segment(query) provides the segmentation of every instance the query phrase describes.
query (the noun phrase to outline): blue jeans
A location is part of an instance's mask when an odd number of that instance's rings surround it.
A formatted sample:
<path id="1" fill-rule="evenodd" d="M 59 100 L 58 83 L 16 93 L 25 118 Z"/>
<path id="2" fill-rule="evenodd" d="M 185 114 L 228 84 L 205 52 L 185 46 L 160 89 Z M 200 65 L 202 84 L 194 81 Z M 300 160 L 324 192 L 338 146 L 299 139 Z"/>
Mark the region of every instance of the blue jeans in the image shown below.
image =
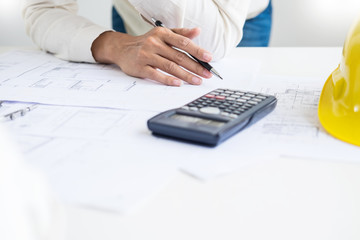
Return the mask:
<path id="1" fill-rule="evenodd" d="M 126 31 L 123 20 L 115 8 L 116 7 L 112 7 L 112 26 L 115 31 L 119 32 L 126 33 Z"/>
<path id="2" fill-rule="evenodd" d="M 237 47 L 267 47 L 269 44 L 271 30 L 272 20 L 272 5 L 270 0 L 269 5 L 264 11 L 254 18 L 246 20 L 243 30 L 243 37 Z"/>
<path id="3" fill-rule="evenodd" d="M 272 21 L 272 5 L 270 0 L 268 7 L 261 13 L 257 17 L 247 20 L 246 21 L 243 30 L 243 37 L 241 41 L 237 47 L 267 47 L 269 43 Z M 114 30 L 121 32 L 126 33 L 126 31 L 123 20 L 114 7 L 112 9 L 112 25 Z"/>

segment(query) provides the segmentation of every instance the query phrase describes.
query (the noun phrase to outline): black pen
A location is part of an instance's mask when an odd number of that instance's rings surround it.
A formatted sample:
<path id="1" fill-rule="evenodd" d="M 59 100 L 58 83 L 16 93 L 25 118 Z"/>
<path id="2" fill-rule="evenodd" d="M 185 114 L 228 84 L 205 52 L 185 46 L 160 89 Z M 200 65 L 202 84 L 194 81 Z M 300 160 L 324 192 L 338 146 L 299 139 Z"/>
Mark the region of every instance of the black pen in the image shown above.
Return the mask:
<path id="1" fill-rule="evenodd" d="M 219 74 L 209 63 L 205 62 L 204 62 L 200 60 L 188 53 L 185 54 L 187 54 L 201 65 L 209 71 L 218 77 L 218 78 L 223 79 Z M 163 23 L 160 21 L 153 18 L 152 19 L 152 20 L 155 26 L 160 27 L 165 27 Z"/>

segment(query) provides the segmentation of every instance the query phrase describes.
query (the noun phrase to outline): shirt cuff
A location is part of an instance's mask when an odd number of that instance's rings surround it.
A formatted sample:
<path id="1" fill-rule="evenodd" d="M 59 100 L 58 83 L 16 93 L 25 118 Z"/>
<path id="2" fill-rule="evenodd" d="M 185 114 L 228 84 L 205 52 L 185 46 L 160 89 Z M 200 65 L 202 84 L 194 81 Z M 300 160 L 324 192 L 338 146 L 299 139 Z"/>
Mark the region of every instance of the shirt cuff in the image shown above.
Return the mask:
<path id="1" fill-rule="evenodd" d="M 69 52 L 69 60 L 79 62 L 85 62 L 94 63 L 96 62 L 93 56 L 91 51 L 91 47 L 95 39 L 101 34 L 106 31 L 114 31 L 111 29 L 107 28 L 96 25 L 91 25 L 87 27 L 80 30 L 71 41 Z"/>

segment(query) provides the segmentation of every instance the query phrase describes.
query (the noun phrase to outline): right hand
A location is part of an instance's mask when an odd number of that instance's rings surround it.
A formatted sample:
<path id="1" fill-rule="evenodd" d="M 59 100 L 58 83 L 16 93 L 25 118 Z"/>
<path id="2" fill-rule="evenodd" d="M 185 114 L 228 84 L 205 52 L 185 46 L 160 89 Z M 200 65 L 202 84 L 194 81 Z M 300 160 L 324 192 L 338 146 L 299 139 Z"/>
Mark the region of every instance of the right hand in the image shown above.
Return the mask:
<path id="1" fill-rule="evenodd" d="M 170 86 L 181 86 L 183 81 L 196 85 L 201 84 L 202 80 L 199 76 L 206 78 L 210 78 L 212 74 L 198 63 L 190 58 L 185 54 L 171 47 L 175 47 L 182 50 L 205 62 L 211 61 L 212 57 L 210 53 L 194 44 L 191 39 L 199 35 L 200 30 L 198 28 L 190 29 L 180 28 L 171 30 L 157 26 L 145 34 L 140 36 L 133 36 L 117 32 L 104 32 L 94 41 L 91 49 L 96 62 L 117 64 L 126 74 L 136 77 L 151 79 Z M 162 73 L 159 69 L 168 74 Z"/>

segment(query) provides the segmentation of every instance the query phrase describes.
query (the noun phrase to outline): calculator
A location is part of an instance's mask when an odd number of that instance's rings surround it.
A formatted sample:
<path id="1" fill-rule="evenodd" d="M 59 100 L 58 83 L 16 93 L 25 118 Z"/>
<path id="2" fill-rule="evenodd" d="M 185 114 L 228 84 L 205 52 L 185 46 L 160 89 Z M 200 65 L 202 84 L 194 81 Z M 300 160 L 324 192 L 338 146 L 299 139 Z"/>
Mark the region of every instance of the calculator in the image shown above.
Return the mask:
<path id="1" fill-rule="evenodd" d="M 208 93 L 179 108 L 166 111 L 159 114 L 148 120 L 147 124 L 149 129 L 156 135 L 168 137 L 202 144 L 211 146 L 215 146 L 232 136 L 244 128 L 249 126 L 265 116 L 275 108 L 277 101 L 275 97 L 267 94 L 245 91 L 227 89 L 219 88 Z"/>

